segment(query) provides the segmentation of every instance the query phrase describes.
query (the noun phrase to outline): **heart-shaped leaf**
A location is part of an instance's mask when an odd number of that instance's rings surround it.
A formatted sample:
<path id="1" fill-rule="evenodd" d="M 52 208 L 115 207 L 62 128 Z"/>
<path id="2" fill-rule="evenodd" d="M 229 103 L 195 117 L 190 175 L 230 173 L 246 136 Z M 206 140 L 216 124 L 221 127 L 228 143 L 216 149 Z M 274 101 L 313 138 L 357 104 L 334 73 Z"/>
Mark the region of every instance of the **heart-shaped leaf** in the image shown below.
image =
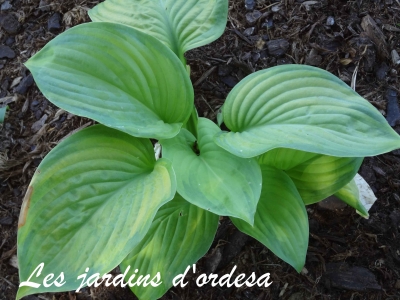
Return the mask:
<path id="1" fill-rule="evenodd" d="M 271 166 L 285 171 L 295 184 L 305 204 L 311 204 L 322 200 L 336 192 L 352 180 L 357 172 L 363 160 L 362 158 L 350 157 L 336 157 L 306 152 L 305 151 L 282 148 L 275 148 L 260 156 L 259 163 Z"/>
<path id="2" fill-rule="evenodd" d="M 313 67 L 302 65 L 281 65 L 251 74 L 239 83 L 230 93 L 223 107 L 223 118 L 226 125 L 232 132 L 219 133 L 216 138 L 216 143 L 233 154 L 243 157 L 254 157 L 275 148 L 288 148 L 334 156 L 345 157 L 361 157 L 377 155 L 400 147 L 400 137 L 388 124 L 382 115 L 368 102 L 361 97 L 342 81 L 327 71 Z"/>
<path id="3" fill-rule="evenodd" d="M 165 159 L 155 160 L 151 142 L 144 139 L 135 138 L 119 131 L 99 125 L 81 131 L 64 140 L 49 153 L 39 166 L 30 184 L 21 209 L 18 234 L 18 259 L 21 282 L 26 281 L 40 263 L 44 262 L 44 270 L 40 276 L 34 275 L 30 281 L 41 284 L 45 276 L 50 273 L 59 274 L 64 271 L 65 284 L 60 287 L 55 286 L 34 288 L 26 286 L 20 287 L 17 298 L 36 293 L 75 290 L 79 288 L 81 280 L 77 279 L 78 275 L 85 273 L 85 269 L 89 267 L 88 277 L 98 272 L 101 276 L 116 267 L 145 236 L 159 207 L 173 198 L 176 190 L 175 176 L 169 162 Z"/>
<path id="4" fill-rule="evenodd" d="M 184 63 L 185 61 L 183 54 L 188 50 L 208 44 L 220 37 L 224 31 L 227 22 L 228 4 L 228 0 L 122 0 L 107 0 L 99 4 L 89 11 L 90 18 L 94 21 L 103 21 L 121 23 L 131 26 L 148 34 L 160 40 L 172 50 Z"/>
<path id="5" fill-rule="evenodd" d="M 150 286 L 145 287 L 141 285 L 130 287 L 139 299 L 159 299 L 173 284 L 173 280 L 176 275 L 184 273 L 187 266 L 196 263 L 209 249 L 213 241 L 218 225 L 219 217 L 185 201 L 177 192 L 174 199 L 161 207 L 155 217 L 150 229 L 143 239 L 123 261 L 120 266 L 122 274 L 127 270 L 126 282 L 131 276 L 136 274 L 136 278 L 141 275 L 146 276 L 148 273 L 152 279 L 159 271 L 162 284 L 156 287 Z M 137 269 L 138 273 L 133 272 Z"/>
<path id="6" fill-rule="evenodd" d="M 303 202 L 294 184 L 288 175 L 282 171 L 266 165 L 261 165 L 263 180 L 263 185 L 260 198 L 254 220 L 254 225 L 253 227 L 239 219 L 231 218 L 232 221 L 239 230 L 253 237 L 262 243 L 280 258 L 295 268 L 299 273 L 304 266 L 308 243 L 309 230 L 307 213 Z"/>
<path id="7" fill-rule="evenodd" d="M 160 138 L 169 138 L 175 136 L 189 117 L 193 106 L 193 88 L 185 69 L 175 55 L 169 49 L 156 39 L 130 27 L 119 24 L 97 22 L 79 25 L 61 34 L 51 41 L 38 53 L 27 62 L 26 66 L 30 69 L 39 88 L 48 99 L 58 106 L 74 114 L 91 118 L 105 125 L 125 132 L 137 137 Z"/>
<path id="8" fill-rule="evenodd" d="M 354 179 L 354 177 L 349 183 L 334 194 L 337 197 L 350 206 L 357 210 L 362 217 L 368 218 L 369 216 L 368 212 L 361 202 L 360 199 L 359 190 Z"/>
<path id="9" fill-rule="evenodd" d="M 174 138 L 160 141 L 163 147 L 163 156 L 171 161 L 177 178 L 177 189 L 184 199 L 195 205 L 219 215 L 232 216 L 240 218 L 251 224 L 253 223 L 253 218 L 261 190 L 261 171 L 255 159 L 245 159 L 237 157 L 224 150 L 214 143 L 213 138 L 220 130 L 216 124 L 206 118 L 198 118 L 198 142 L 191 133 L 184 129 Z"/>

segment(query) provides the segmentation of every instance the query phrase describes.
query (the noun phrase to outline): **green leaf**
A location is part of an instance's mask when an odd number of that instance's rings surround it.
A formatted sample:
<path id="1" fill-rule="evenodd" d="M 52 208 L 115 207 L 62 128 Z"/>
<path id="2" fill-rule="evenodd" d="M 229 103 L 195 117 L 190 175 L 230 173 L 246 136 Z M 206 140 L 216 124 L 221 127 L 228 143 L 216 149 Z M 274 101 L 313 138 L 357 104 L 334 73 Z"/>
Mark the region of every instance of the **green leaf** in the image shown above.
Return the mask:
<path id="1" fill-rule="evenodd" d="M 219 147 L 213 142 L 213 138 L 220 130 L 216 124 L 206 118 L 198 118 L 198 140 L 196 144 L 195 137 L 184 128 L 175 138 L 161 141 L 163 148 L 163 156 L 171 161 L 177 178 L 177 190 L 184 199 L 195 205 L 219 215 L 232 216 L 240 218 L 251 224 L 253 223 L 253 218 L 261 190 L 261 171 L 255 159 L 245 159 L 237 157 Z M 198 147 L 198 154 L 194 148 Z"/>
<path id="2" fill-rule="evenodd" d="M 5 107 L 1 107 L 0 110 L 0 123 L 3 123 L 4 121 L 7 108 L 7 106 L 3 106 Z"/>
<path id="3" fill-rule="evenodd" d="M 155 160 L 151 142 L 144 139 L 135 138 L 119 131 L 99 125 L 81 131 L 63 141 L 48 154 L 39 166 L 30 184 L 21 209 L 18 234 L 18 259 L 21 282 L 27 280 L 38 265 L 44 261 L 44 269 L 40 277 L 33 276 L 31 281 L 41 284 L 45 276 L 50 273 L 59 274 L 64 271 L 66 283 L 60 287 L 53 286 L 46 288 L 42 285 L 38 288 L 20 287 L 17 298 L 36 293 L 75 290 L 79 287 L 81 281 L 76 278 L 85 272 L 85 268 L 89 267 L 88 277 L 97 272 L 102 275 L 116 267 L 145 236 L 159 207 L 173 198 L 176 190 L 175 176 L 170 163 L 166 159 Z"/>
<path id="4" fill-rule="evenodd" d="M 125 282 L 133 275 L 137 274 L 134 279 L 141 275 L 146 276 L 148 273 L 152 279 L 159 271 L 162 284 L 156 287 L 150 286 L 145 287 L 141 285 L 131 287 L 131 289 L 139 299 L 159 299 L 173 284 L 173 279 L 176 275 L 184 273 L 187 266 L 196 263 L 209 249 L 213 241 L 218 225 L 219 217 L 185 201 L 179 194 L 176 194 L 174 199 L 160 208 L 156 215 L 149 231 L 143 239 L 121 264 L 121 272 L 124 273 L 128 269 Z M 133 273 L 136 268 L 139 273 Z"/>
<path id="5" fill-rule="evenodd" d="M 400 137 L 388 124 L 382 115 L 367 101 L 361 97 L 342 81 L 327 71 L 313 67 L 302 65 L 283 65 L 252 73 L 239 83 L 230 93 L 223 107 L 223 115 L 224 123 L 232 132 L 219 133 L 216 138 L 217 145 L 238 156 L 245 157 L 254 157 L 275 148 L 287 148 L 340 157 L 361 157 L 377 155 L 400 147 Z"/>
<path id="6" fill-rule="evenodd" d="M 193 89 L 185 68 L 171 51 L 156 39 L 125 25 L 98 22 L 80 25 L 68 30 L 55 38 L 25 64 L 32 73 L 39 88 L 48 99 L 58 106 L 74 114 L 91 118 L 105 125 L 138 137 L 157 138 L 167 138 L 175 136 L 189 117 L 193 106 Z"/>
<path id="7" fill-rule="evenodd" d="M 190 132 L 196 137 L 197 137 L 197 130 L 198 118 L 198 113 L 195 106 L 193 106 L 192 112 L 190 117 L 188 121 L 184 124 L 183 128 L 187 129 Z"/>
<path id="8" fill-rule="evenodd" d="M 220 37 L 224 31 L 227 22 L 228 4 L 228 0 L 138 0 L 134 1 L 130 0 L 107 0 L 99 4 L 89 11 L 90 18 L 94 21 L 103 21 L 121 23 L 131 26 L 148 34 L 160 40 L 176 54 L 182 62 L 185 62 L 184 53 L 188 50 L 208 44 Z"/>
<path id="9" fill-rule="evenodd" d="M 368 218 L 369 216 L 368 212 L 361 202 L 360 200 L 358 188 L 354 179 L 352 179 L 348 184 L 334 194 L 336 197 L 340 199 L 344 202 L 358 211 L 363 217 Z"/>
<path id="10" fill-rule="evenodd" d="M 259 157 L 259 163 L 271 166 L 285 171 L 290 177 L 296 186 L 305 204 L 311 204 L 322 200 L 336 192 L 343 187 L 354 178 L 364 158 L 348 157 L 337 157 L 311 153 L 297 150 L 281 148 L 277 148 L 267 152 Z"/>
<path id="11" fill-rule="evenodd" d="M 299 273 L 304 265 L 307 251 L 309 230 L 307 213 L 303 202 L 294 184 L 285 172 L 263 164 L 261 167 L 263 179 L 263 185 L 260 198 L 254 220 L 254 225 L 253 227 L 239 219 L 231 218 L 233 223 L 241 231 L 253 237 L 262 243 L 280 258 L 295 268 Z"/>

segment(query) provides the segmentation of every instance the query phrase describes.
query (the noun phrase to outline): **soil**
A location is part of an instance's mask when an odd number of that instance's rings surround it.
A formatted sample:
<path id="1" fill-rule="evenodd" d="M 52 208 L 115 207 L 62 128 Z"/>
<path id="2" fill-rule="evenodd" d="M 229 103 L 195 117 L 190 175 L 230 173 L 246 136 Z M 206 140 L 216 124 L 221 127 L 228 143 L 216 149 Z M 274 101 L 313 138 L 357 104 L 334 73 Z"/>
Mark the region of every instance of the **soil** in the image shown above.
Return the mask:
<path id="1" fill-rule="evenodd" d="M 251 5 L 251 0 L 231 0 L 226 31 L 223 36 L 212 44 L 187 52 L 187 61 L 191 68 L 199 114 L 215 120 L 216 114 L 232 87 L 247 75 L 255 71 L 281 64 L 293 63 L 313 65 L 328 70 L 356 89 L 358 93 L 372 103 L 388 120 L 394 129 L 400 133 L 399 98 L 400 65 L 392 57 L 392 49 L 400 53 L 400 2 L 396 0 L 353 1 L 335 0 L 306 1 L 298 0 L 256 0 L 254 10 L 246 10 L 245 2 Z M 272 283 L 268 288 L 197 287 L 193 276 L 185 288 L 172 288 L 162 299 L 382 299 L 400 299 L 400 149 L 389 153 L 364 160 L 360 173 L 372 187 L 378 199 L 371 209 L 369 220 L 363 219 L 349 207 L 327 209 L 315 204 L 307 207 L 310 227 L 310 239 L 305 267 L 300 274 L 279 259 L 261 244 L 236 230 L 227 218 L 223 218 L 211 249 L 197 264 L 197 273 L 210 272 L 227 275 L 236 264 L 238 273 L 258 274 L 270 273 Z M 72 26 L 89 20 L 86 11 L 100 1 L 78 0 L 53 1 L 49 0 L 0 0 L 2 10 L 0 14 L 0 52 L 5 54 L 0 60 L 0 105 L 8 104 L 5 122 L 0 128 L 0 299 L 14 299 L 19 283 L 16 256 L 17 225 L 22 199 L 33 173 L 45 155 L 64 137 L 82 128 L 92 125 L 93 121 L 72 115 L 52 105 L 38 90 L 23 63 L 58 34 Z M 25 299 L 137 299 L 127 288 L 85 288 L 81 293 L 60 293 L 31 296 Z"/>

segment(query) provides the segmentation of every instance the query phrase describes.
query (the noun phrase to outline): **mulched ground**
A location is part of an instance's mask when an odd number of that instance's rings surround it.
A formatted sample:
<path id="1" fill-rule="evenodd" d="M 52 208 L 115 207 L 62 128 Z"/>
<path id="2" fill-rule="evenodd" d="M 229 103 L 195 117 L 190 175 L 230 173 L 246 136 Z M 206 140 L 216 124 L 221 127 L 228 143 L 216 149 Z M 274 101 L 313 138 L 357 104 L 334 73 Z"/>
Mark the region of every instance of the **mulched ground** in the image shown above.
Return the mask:
<path id="1" fill-rule="evenodd" d="M 244 77 L 255 71 L 281 64 L 294 63 L 314 65 L 327 70 L 338 76 L 379 109 L 396 131 L 400 133 L 399 92 L 400 61 L 397 65 L 396 53 L 400 53 L 400 0 L 317 1 L 287 0 L 278 1 L 258 0 L 253 5 L 251 0 L 231 0 L 227 28 L 223 36 L 212 44 L 186 53 L 191 69 L 199 115 L 213 119 L 232 87 Z M 243 288 L 197 287 L 193 277 L 186 289 L 172 288 L 162 299 L 305 299 L 400 299 L 400 149 L 374 158 L 366 158 L 360 172 L 372 187 L 378 199 L 370 211 L 370 220 L 365 220 L 348 207 L 326 209 L 317 204 L 309 206 L 310 240 L 305 269 L 299 274 L 255 240 L 238 232 L 227 218 L 223 218 L 213 245 L 207 255 L 197 263 L 197 273 L 210 272 L 227 275 L 236 264 L 238 273 L 258 274 L 270 273 L 273 284 L 267 288 Z M 45 0 L 0 0 L 0 105 L 9 107 L 5 122 L 0 128 L 0 299 L 14 299 L 19 282 L 15 261 L 18 216 L 23 196 L 35 169 L 48 151 L 67 135 L 94 123 L 90 120 L 76 117 L 52 105 L 41 95 L 23 64 L 27 59 L 58 34 L 72 26 L 89 20 L 86 11 L 100 1 L 76 0 L 57 1 Z M 47 294 L 28 297 L 25 299 L 135 299 L 128 289 L 99 287 L 95 289 L 85 288 L 81 294 L 69 293 Z"/>

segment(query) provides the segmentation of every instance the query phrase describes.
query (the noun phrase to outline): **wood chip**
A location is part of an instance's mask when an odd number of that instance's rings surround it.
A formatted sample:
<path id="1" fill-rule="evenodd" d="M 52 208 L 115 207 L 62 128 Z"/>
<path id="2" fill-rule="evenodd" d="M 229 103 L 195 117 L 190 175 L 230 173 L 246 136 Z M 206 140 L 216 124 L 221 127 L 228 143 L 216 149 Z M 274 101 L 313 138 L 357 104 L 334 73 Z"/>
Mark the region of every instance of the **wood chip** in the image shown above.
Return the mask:
<path id="1" fill-rule="evenodd" d="M 400 32 L 400 28 L 398 28 L 392 25 L 388 24 L 383 24 L 383 29 L 387 30 L 388 31 L 396 32 Z"/>
<path id="2" fill-rule="evenodd" d="M 328 263 L 326 266 L 326 272 L 324 275 L 325 282 L 328 287 L 343 289 L 354 291 L 365 291 L 369 289 L 380 290 L 381 287 L 376 280 L 375 275 L 369 270 L 363 267 L 354 266 L 350 266 L 346 263 Z"/>
<path id="3" fill-rule="evenodd" d="M 12 82 L 10 86 L 10 90 L 11 89 L 19 84 L 23 78 L 21 75 L 20 77 L 16 77 Z"/>
<path id="4" fill-rule="evenodd" d="M 203 75 L 192 85 L 197 86 L 203 82 L 217 67 L 218 66 L 214 66 L 212 67 L 204 73 L 203 74 Z"/>
<path id="5" fill-rule="evenodd" d="M 371 16 L 367 15 L 362 19 L 361 26 L 368 36 L 373 42 L 376 46 L 378 50 L 378 54 L 383 58 L 389 58 L 388 46 L 387 44 L 383 33 Z"/>

